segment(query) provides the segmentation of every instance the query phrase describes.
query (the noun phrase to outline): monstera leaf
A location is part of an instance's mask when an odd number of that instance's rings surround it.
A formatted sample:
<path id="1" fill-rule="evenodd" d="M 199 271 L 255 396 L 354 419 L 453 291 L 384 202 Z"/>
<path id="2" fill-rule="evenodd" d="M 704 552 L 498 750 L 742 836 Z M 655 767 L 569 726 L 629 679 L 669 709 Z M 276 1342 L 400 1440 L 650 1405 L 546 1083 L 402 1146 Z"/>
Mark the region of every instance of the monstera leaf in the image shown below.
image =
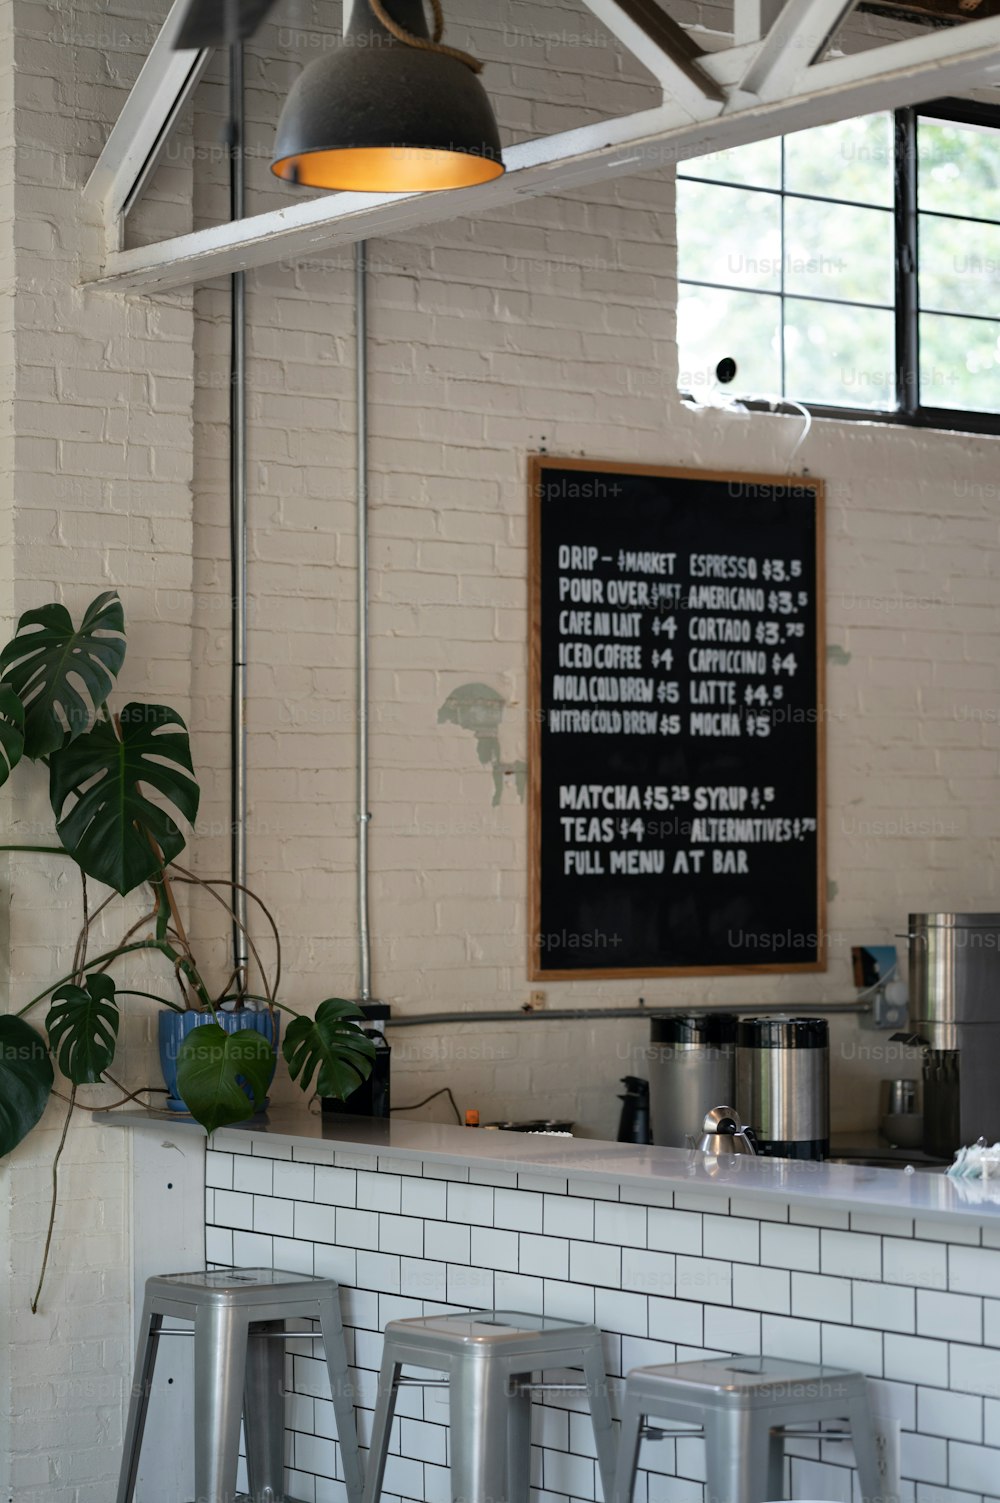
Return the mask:
<path id="1" fill-rule="evenodd" d="M 320 1004 L 314 1018 L 298 1017 L 287 1028 L 283 1045 L 283 1052 L 291 1075 L 306 1092 L 316 1076 L 316 1091 L 322 1096 L 345 1099 L 370 1075 L 375 1055 L 375 1046 L 364 1034 L 355 1020 L 364 1016 L 356 1005 L 342 999 L 328 999 Z"/>
<path id="2" fill-rule="evenodd" d="M 53 1070 L 45 1040 L 21 1018 L 3 1015 L 0 1019 L 0 1156 L 6 1155 L 27 1135 L 40 1119 L 48 1102 L 54 1079 Z"/>
<path id="3" fill-rule="evenodd" d="M 187 732 L 182 719 L 166 706 L 130 703 L 120 715 L 120 738 L 112 725 L 101 721 L 85 736 L 54 753 L 50 760 L 50 798 L 57 822 L 57 834 L 68 852 L 86 873 L 124 895 L 154 876 L 161 868 L 160 852 L 164 865 L 184 850 L 185 839 L 169 811 L 151 800 L 142 789 L 144 784 L 155 790 L 189 822 L 195 821 L 200 797 L 198 786 L 186 773 L 193 771 Z"/>
<path id="4" fill-rule="evenodd" d="M 120 1021 L 114 982 L 108 975 L 96 973 L 86 977 L 85 986 L 67 983 L 53 992 L 53 1002 L 46 1020 L 49 1041 L 60 1069 L 67 1079 L 78 1085 L 98 1082 L 114 1058 Z"/>
<path id="5" fill-rule="evenodd" d="M 25 705 L 24 754 L 33 759 L 44 757 L 85 733 L 110 693 L 125 656 L 124 613 L 116 592 L 105 592 L 91 603 L 78 630 L 66 608 L 57 602 L 21 615 L 16 635 L 0 654 L 0 675 Z"/>
<path id="6" fill-rule="evenodd" d="M 178 1050 L 177 1089 L 189 1111 L 210 1135 L 217 1129 L 250 1118 L 267 1094 L 275 1063 L 275 1052 L 271 1043 L 256 1029 L 242 1029 L 228 1033 L 216 1022 L 193 1027 Z"/>
<path id="7" fill-rule="evenodd" d="M 9 685 L 0 683 L 0 787 L 6 782 L 13 768 L 20 761 L 24 748 L 24 734 L 25 712 L 20 700 L 15 692 Z"/>

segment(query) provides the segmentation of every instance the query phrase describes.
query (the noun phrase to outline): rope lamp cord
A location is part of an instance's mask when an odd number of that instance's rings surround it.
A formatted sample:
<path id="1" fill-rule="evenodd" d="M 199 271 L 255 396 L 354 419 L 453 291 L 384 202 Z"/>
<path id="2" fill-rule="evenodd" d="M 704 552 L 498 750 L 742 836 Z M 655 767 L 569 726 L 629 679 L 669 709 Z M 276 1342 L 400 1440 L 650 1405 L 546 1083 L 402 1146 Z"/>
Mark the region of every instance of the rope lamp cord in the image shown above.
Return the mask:
<path id="1" fill-rule="evenodd" d="M 441 43 L 444 27 L 442 0 L 431 0 L 435 20 L 433 41 L 414 35 L 398 24 L 387 12 L 382 0 L 369 0 L 372 12 L 391 35 L 399 41 L 418 49 L 442 54 L 454 58 L 478 74 L 483 70 L 484 64 L 468 53 Z"/>

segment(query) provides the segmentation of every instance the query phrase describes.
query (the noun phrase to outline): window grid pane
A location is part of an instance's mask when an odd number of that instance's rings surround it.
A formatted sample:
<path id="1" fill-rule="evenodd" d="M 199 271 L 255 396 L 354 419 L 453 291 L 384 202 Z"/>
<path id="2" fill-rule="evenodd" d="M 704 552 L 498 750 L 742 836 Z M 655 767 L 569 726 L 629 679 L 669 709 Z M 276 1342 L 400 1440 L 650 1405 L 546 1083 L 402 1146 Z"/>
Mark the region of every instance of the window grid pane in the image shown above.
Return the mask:
<path id="1" fill-rule="evenodd" d="M 804 399 L 820 405 L 873 406 L 869 390 L 885 391 L 885 366 L 894 371 L 892 355 L 886 361 L 882 337 L 876 338 L 880 359 L 851 361 L 840 351 L 844 330 L 872 316 L 882 329 L 892 318 L 892 212 L 878 202 L 885 194 L 871 173 L 855 173 L 850 187 L 867 181 L 868 195 L 831 198 L 809 190 L 825 177 L 823 143 L 832 137 L 828 128 L 798 133 L 798 139 L 780 137 L 780 170 L 772 187 L 756 163 L 757 183 L 739 182 L 740 149 L 686 164 L 678 175 L 679 273 L 678 339 L 682 373 L 699 385 L 711 385 L 713 368 L 727 355 L 737 362 L 737 375 L 730 388 L 734 395 Z M 842 223 L 865 224 L 867 244 L 852 275 L 841 256 L 825 257 L 815 227 L 824 215 L 830 224 L 839 213 Z M 790 389 L 789 376 L 811 336 L 816 356 L 839 362 L 825 372 L 810 372 L 810 393 Z M 731 243 L 712 206 L 729 205 L 729 197 L 752 209 L 750 231 Z M 877 372 L 858 400 L 851 402 L 849 373 L 866 366 Z M 776 350 L 761 347 L 762 330 L 773 327 L 766 294 L 778 292 Z M 885 115 L 861 123 L 860 135 L 891 134 L 893 116 Z M 758 227 L 770 221 L 766 201 L 772 201 L 779 214 L 776 244 L 770 232 L 762 237 Z M 872 281 L 874 291 L 865 298 L 864 255 L 881 263 Z M 717 178 L 724 157 L 731 185 Z M 846 140 L 855 129 L 846 125 L 836 138 Z M 789 175 L 804 192 L 790 192 Z M 894 402 L 895 375 L 891 378 L 889 404 Z M 752 302 L 740 296 L 742 288 L 751 294 Z M 685 244 L 685 223 L 691 239 Z M 804 310 L 813 309 L 811 323 Z"/>
<path id="2" fill-rule="evenodd" d="M 805 193 L 824 199 L 836 197 L 858 205 L 891 208 L 893 200 L 894 156 L 893 140 L 894 124 L 892 114 L 884 112 L 873 115 L 853 118 L 789 134 L 785 139 L 783 184 L 786 192 Z"/>
<path id="3" fill-rule="evenodd" d="M 922 310 L 1000 319 L 1000 225 L 980 225 L 972 235 L 966 222 L 941 216 L 930 219 L 921 213 L 919 220 L 920 251 L 919 304 Z"/>
<path id="4" fill-rule="evenodd" d="M 917 157 L 918 189 L 921 209 L 951 215 L 967 215 L 1000 223 L 1000 131 L 956 121 L 949 121 L 918 115 Z"/>
<path id="5" fill-rule="evenodd" d="M 917 122 L 918 273 L 919 349 L 916 378 L 919 404 L 939 409 L 986 413 L 1000 412 L 1000 129 L 919 115 Z"/>
<path id="6" fill-rule="evenodd" d="M 678 206 L 685 182 L 702 195 L 713 187 L 741 194 L 740 234 L 730 237 L 700 216 L 701 262 L 685 253 L 683 215 L 679 213 L 678 331 L 684 390 L 714 383 L 714 368 L 725 355 L 738 362 L 732 394 L 802 400 L 811 405 L 933 422 L 941 409 L 966 414 L 973 428 L 1000 411 L 1000 119 L 952 120 L 915 109 L 804 132 L 686 163 L 678 173 Z M 911 237 L 893 213 L 906 217 L 885 185 L 896 180 L 891 153 L 899 119 L 899 148 L 911 150 L 919 202 L 915 242 L 914 328 L 901 333 L 902 345 L 897 359 L 895 256 Z M 820 138 L 849 146 L 850 170 L 840 176 Z M 774 223 L 762 205 L 769 198 L 779 213 L 779 229 L 760 238 L 760 225 Z M 746 235 L 746 203 L 760 201 L 753 235 Z M 899 408 L 898 389 L 918 392 L 916 407 Z M 838 249 L 850 248 L 852 265 L 836 264 Z"/>

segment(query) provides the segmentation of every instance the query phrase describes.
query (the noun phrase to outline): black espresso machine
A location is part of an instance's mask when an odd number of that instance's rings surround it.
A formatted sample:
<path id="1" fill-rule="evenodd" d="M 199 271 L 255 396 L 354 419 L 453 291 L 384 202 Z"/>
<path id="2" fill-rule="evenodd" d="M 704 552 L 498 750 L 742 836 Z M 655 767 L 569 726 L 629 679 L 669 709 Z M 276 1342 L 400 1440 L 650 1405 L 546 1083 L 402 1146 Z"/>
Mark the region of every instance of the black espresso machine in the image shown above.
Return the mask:
<path id="1" fill-rule="evenodd" d="M 379 1003 L 358 1003 L 366 1021 L 363 1031 L 375 1046 L 375 1057 L 371 1074 L 358 1088 L 345 1099 L 325 1097 L 321 1099 L 323 1113 L 389 1118 L 390 1112 L 391 1049 L 385 1037 L 384 1028 L 391 1015 L 391 1005 Z"/>

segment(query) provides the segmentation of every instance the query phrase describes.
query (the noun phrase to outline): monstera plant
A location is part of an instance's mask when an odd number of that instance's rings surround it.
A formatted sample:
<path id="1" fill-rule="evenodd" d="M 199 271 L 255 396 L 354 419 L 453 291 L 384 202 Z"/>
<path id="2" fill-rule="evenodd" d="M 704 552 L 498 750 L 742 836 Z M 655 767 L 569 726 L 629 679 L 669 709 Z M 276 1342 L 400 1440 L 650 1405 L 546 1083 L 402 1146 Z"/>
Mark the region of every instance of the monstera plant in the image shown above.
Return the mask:
<path id="1" fill-rule="evenodd" d="M 201 878 L 177 862 L 187 843 L 182 826 L 195 823 L 199 802 L 187 729 L 180 715 L 165 705 L 132 702 L 115 711 L 108 705 L 126 652 L 124 613 L 116 592 L 106 592 L 92 602 L 78 627 L 62 604 L 49 604 L 21 616 L 15 636 L 0 654 L 0 785 L 23 760 L 45 767 L 57 844 L 4 844 L 0 850 L 38 853 L 74 861 L 80 873 L 83 920 L 70 969 L 13 1013 L 0 1017 L 0 1157 L 9 1153 L 38 1124 L 54 1094 L 69 1106 L 54 1166 L 54 1179 L 79 1088 L 105 1082 L 125 1091 L 113 1072 L 125 999 L 150 999 L 168 1009 L 205 1015 L 184 1037 L 177 1054 L 177 1089 L 188 1111 L 208 1132 L 250 1118 L 264 1100 L 275 1067 L 278 1011 L 293 1014 L 281 1047 L 291 1075 L 304 1090 L 344 1098 L 369 1075 L 375 1050 L 357 1022 L 362 1015 L 353 1003 L 333 997 L 320 1004 L 314 1017 L 299 1015 L 280 1000 L 280 936 L 262 900 L 248 892 L 272 927 L 276 957 L 270 976 L 250 933 L 243 932 L 261 989 L 253 995 L 249 970 L 235 972 L 213 992 L 197 963 L 175 897 L 177 885 L 201 886 L 239 923 L 222 893 L 235 884 Z M 148 893 L 148 904 L 113 947 L 91 956 L 93 922 L 119 898 Z M 144 952 L 163 964 L 163 992 L 138 991 L 113 979 L 115 963 Z M 271 1015 L 270 1037 L 255 1026 L 265 1009 Z M 42 1267 L 43 1278 L 54 1223 L 50 1220 Z M 106 890 L 95 904 L 92 883 Z M 132 1101 L 154 1087 L 124 1094 Z"/>

